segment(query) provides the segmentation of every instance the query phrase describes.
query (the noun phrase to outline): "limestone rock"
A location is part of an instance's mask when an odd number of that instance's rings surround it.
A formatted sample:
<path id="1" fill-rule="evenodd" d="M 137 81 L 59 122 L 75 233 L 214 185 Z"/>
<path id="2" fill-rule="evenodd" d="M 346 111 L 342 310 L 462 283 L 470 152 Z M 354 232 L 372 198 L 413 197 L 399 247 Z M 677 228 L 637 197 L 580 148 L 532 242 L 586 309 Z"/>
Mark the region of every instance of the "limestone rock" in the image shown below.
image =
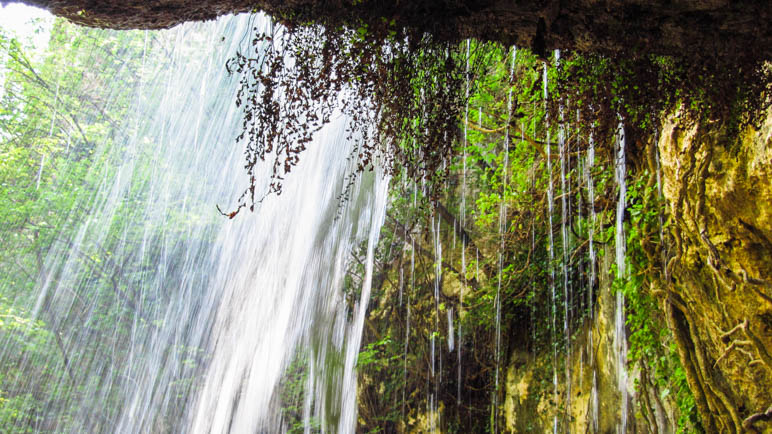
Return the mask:
<path id="1" fill-rule="evenodd" d="M 728 136 L 724 127 L 716 125 L 683 125 L 676 113 L 666 120 L 659 142 L 663 171 L 664 191 L 673 221 L 674 241 L 670 288 L 676 293 L 672 326 L 681 337 L 681 357 L 687 371 L 692 370 L 691 387 L 699 403 L 702 398 L 701 416 L 708 431 L 724 426 L 731 432 L 745 431 L 744 419 L 763 411 L 772 403 L 772 289 L 772 112 L 768 112 L 766 120 L 760 128 L 749 127 L 737 137 Z M 761 423 L 753 428 L 762 429 Z"/>
<path id="2" fill-rule="evenodd" d="M 395 1 L 339 0 L 328 1 L 310 0 L 100 0 L 16 0 L 48 9 L 55 14 L 84 25 L 124 29 L 133 28 L 153 29 L 170 27 L 185 21 L 211 19 L 224 14 L 263 10 L 288 23 L 319 22 L 377 23 L 383 20 L 422 32 L 429 32 L 439 39 L 459 40 L 471 37 L 532 48 L 537 53 L 544 53 L 553 48 L 622 52 L 631 50 L 673 54 L 691 53 L 700 55 L 737 56 L 743 53 L 772 58 L 772 32 L 768 23 L 772 21 L 772 8 L 768 2 L 749 0 L 584 0 L 580 1 L 460 0 L 449 1 L 425 0 L 406 2 Z"/>

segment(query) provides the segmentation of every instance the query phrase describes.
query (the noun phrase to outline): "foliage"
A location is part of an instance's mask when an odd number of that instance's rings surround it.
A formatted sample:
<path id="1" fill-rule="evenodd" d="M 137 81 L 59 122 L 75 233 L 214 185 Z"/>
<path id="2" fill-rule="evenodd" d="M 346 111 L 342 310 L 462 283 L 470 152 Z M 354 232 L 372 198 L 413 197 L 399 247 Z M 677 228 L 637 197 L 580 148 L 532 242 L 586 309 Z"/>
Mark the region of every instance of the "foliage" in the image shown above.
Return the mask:
<path id="1" fill-rule="evenodd" d="M 245 205 L 251 209 L 267 194 L 280 194 L 284 178 L 299 161 L 299 155 L 337 110 L 349 116 L 348 137 L 359 143 L 352 158 L 360 171 L 372 168 L 377 159 L 392 175 L 404 170 L 409 178 L 420 178 L 437 186 L 443 179 L 452 148 L 457 116 L 462 105 L 461 84 L 464 78 L 463 59 L 451 45 L 436 40 L 427 34 L 412 34 L 394 27 L 393 23 L 383 21 L 354 28 L 312 25 L 289 27 L 273 27 L 270 32 L 253 37 L 250 52 L 237 54 L 227 65 L 229 71 L 240 74 L 242 84 L 235 103 L 243 109 L 243 130 L 236 140 L 246 140 L 246 170 L 251 184 L 240 198 L 237 209 L 227 214 L 232 219 Z M 256 165 L 268 158 L 272 160 L 270 181 L 263 191 L 254 176 Z"/>
<path id="2" fill-rule="evenodd" d="M 287 432 L 293 434 L 307 432 L 306 428 L 314 433 L 320 432 L 320 423 L 311 415 L 311 420 L 305 421 L 303 417 L 303 410 L 304 400 L 307 392 L 308 376 L 307 356 L 301 352 L 298 352 L 285 370 L 284 374 L 278 387 L 277 395 L 281 401 L 281 417 L 283 425 L 287 427 Z"/>
<path id="3" fill-rule="evenodd" d="M 628 138 L 627 156 L 636 172 L 645 165 L 645 145 L 665 113 L 681 105 L 686 120 L 726 123 L 730 131 L 758 122 L 770 103 L 770 69 L 752 55 L 732 57 L 731 64 L 702 55 L 663 56 L 646 53 L 631 55 L 568 52 L 548 64 L 527 53 L 516 60 L 518 82 L 512 99 L 508 95 L 514 84 L 507 78 L 508 52 L 494 45 L 470 41 L 464 56 L 464 47 L 394 27 L 394 22 L 316 23 L 289 28 L 275 48 L 275 34 L 254 39 L 255 56 L 236 55 L 236 71 L 253 75 L 242 82 L 242 93 L 254 99 L 238 100 L 244 109 L 244 135 L 250 145 L 246 162 L 251 185 L 230 217 L 256 202 L 254 165 L 275 150 L 272 180 L 265 194 L 280 193 L 282 177 L 291 171 L 305 145 L 337 108 L 352 117 L 350 137 L 359 140 L 359 150 L 352 157 L 361 172 L 377 162 L 402 181 L 402 194 L 406 194 L 405 179 L 421 184 L 421 205 L 432 204 L 432 213 L 424 209 L 421 224 L 402 222 L 436 250 L 452 236 L 462 238 L 461 258 L 472 256 L 466 240 L 472 231 L 466 220 L 475 221 L 476 257 L 487 246 L 486 257 L 445 266 L 442 259 L 433 259 L 438 271 L 425 270 L 427 289 L 434 279 L 434 310 L 425 294 L 419 296 L 433 320 L 432 345 L 438 337 L 441 312 L 450 312 L 435 289 L 444 285 L 441 269 L 452 270 L 447 274 L 475 288 L 451 306 L 466 313 L 456 327 L 483 333 L 486 348 L 497 342 L 491 355 L 476 360 L 484 370 L 510 354 L 513 344 L 522 339 L 534 348 L 548 348 L 568 356 L 576 328 L 593 309 L 594 270 L 589 270 L 587 233 L 594 223 L 580 213 L 589 197 L 558 185 L 554 141 L 565 142 L 567 156 L 561 158 L 561 177 L 580 178 L 589 141 L 594 139 L 601 164 L 612 161 L 612 138 L 623 124 Z M 696 426 L 693 398 L 688 394 L 683 373 L 672 350 L 654 374 L 659 380 L 667 370 L 672 383 L 655 385 L 676 391 L 683 421 Z M 650 348 L 662 330 L 648 323 L 656 307 L 651 297 L 633 298 L 637 312 L 633 348 Z M 590 205 L 599 216 L 596 234 L 608 234 L 613 187 L 606 172 L 596 169 L 598 199 Z M 561 222 L 560 246 L 552 243 L 557 219 L 551 227 L 543 191 L 552 184 L 569 214 Z M 312 119 L 311 124 L 277 125 L 283 111 L 295 120 Z M 463 137 L 453 123 L 461 118 L 463 101 L 472 106 L 464 111 Z M 475 209 L 457 196 L 469 194 L 467 180 L 473 191 Z M 389 259 L 387 268 L 406 262 L 403 254 Z M 643 352 L 632 355 L 644 364 L 654 355 Z M 299 134 L 301 144 L 293 148 L 291 134 Z M 563 297 L 556 297 L 559 279 L 563 281 Z M 491 389 L 490 375 L 479 390 Z M 260 104 L 254 96 L 265 90 L 264 99 Z M 509 336 L 500 348 L 498 334 Z M 290 95 L 287 106 L 277 95 Z M 555 162 L 547 176 L 544 167 Z M 577 188 L 588 188 L 579 180 Z M 251 127 L 256 118 L 260 128 Z"/>
<path id="4" fill-rule="evenodd" d="M 3 432 L 56 432 L 109 430 L 134 379 L 122 368 L 146 363 L 131 352 L 132 336 L 157 332 L 163 323 L 162 308 L 177 293 L 179 285 L 170 281 L 157 295 L 143 289 L 163 259 L 173 276 L 186 246 L 165 247 L 165 236 L 203 222 L 171 212 L 166 226 L 151 229 L 130 224 L 147 217 L 136 205 L 149 194 L 146 187 L 158 160 L 150 146 L 134 148 L 127 145 L 144 125 L 136 106 L 142 102 L 137 92 L 139 84 L 158 75 L 169 66 L 162 46 L 169 42 L 142 32 L 114 32 L 76 27 L 62 20 L 55 23 L 47 50 L 37 57 L 29 56 L 29 50 L 13 38 L 0 33 L 0 68 L 4 69 L 0 107 L 0 200 L 6 205 L 0 212 L 0 341 L 4 350 L 0 368 L 0 427 Z M 178 411 L 194 384 L 191 377 L 204 357 L 199 349 L 171 344 L 165 354 L 180 363 L 179 375 L 174 378 L 166 412 Z M 136 162 L 132 176 L 121 185 L 122 191 L 106 189 L 105 180 L 113 177 L 127 158 Z M 187 243 L 206 243 L 204 234 L 186 238 Z M 168 412 L 152 422 L 161 427 Z M 87 419 L 84 414 L 99 415 Z"/>
<path id="5" fill-rule="evenodd" d="M 607 167 L 612 160 L 611 140 L 621 119 L 632 131 L 629 151 L 640 177 L 629 192 L 628 236 L 631 277 L 615 283 L 629 301 L 630 361 L 650 370 L 650 384 L 678 405 L 683 429 L 698 428 L 694 402 L 648 286 L 654 281 L 651 256 L 659 205 L 640 171 L 644 143 L 663 112 L 682 101 L 693 115 L 737 124 L 750 123 L 769 100 L 769 71 L 750 64 L 734 70 L 710 66 L 694 82 L 695 64 L 662 56 L 616 57 L 571 52 L 549 63 L 528 52 L 475 41 L 457 45 L 395 26 L 395 22 L 377 21 L 345 26 L 336 23 L 299 25 L 252 35 L 248 51 L 237 53 L 226 67 L 242 81 L 237 101 L 243 112 L 240 140 L 247 143 L 246 168 L 250 184 L 229 217 L 260 202 L 266 194 L 276 194 L 312 139 L 339 111 L 350 117 L 348 136 L 360 145 L 350 158 L 361 171 L 383 163 L 393 177 L 392 204 L 378 250 L 372 297 L 380 302 L 370 311 L 360 359 L 360 427 L 386 430 L 426 428 L 426 407 L 442 414 L 442 429 L 464 432 L 494 432 L 501 414 L 503 369 L 515 351 L 548 356 L 541 373 L 565 369 L 572 341 L 597 302 L 592 295 L 597 286 L 588 256 L 590 228 L 595 231 L 597 245 L 607 244 L 614 190 Z M 153 153 L 138 158 L 139 175 L 130 182 L 114 216 L 104 216 L 107 227 L 101 240 L 94 226 L 79 232 L 75 222 L 95 215 L 101 181 L 112 174 L 128 150 L 122 146 L 138 127 L 119 121 L 131 117 L 133 96 L 140 79 L 163 70 L 143 71 L 144 55 L 164 60 L 164 53 L 141 33 L 112 33 L 72 27 L 60 22 L 54 30 L 51 48 L 40 62 L 29 58 L 18 41 L 0 36 L 7 71 L 0 111 L 0 198 L 7 206 L 0 210 L 0 338 L 8 355 L 0 371 L 0 426 L 13 432 L 92 431 L 106 428 L 122 404 L 118 390 L 131 387 L 117 370 L 106 375 L 92 366 L 119 366 L 132 359 L 126 347 L 118 344 L 136 331 L 153 332 L 164 323 L 160 311 L 179 289 L 162 286 L 152 298 L 141 291 L 143 281 L 161 259 L 168 259 L 172 276 L 182 276 L 177 263 L 188 242 L 208 245 L 207 235 L 190 235 L 167 253 L 166 234 L 207 225 L 185 212 L 172 212 L 165 226 L 148 232 L 127 223 L 144 217 L 134 207 L 147 193 L 144 187 L 153 174 Z M 301 403 L 308 377 L 302 356 L 288 368 L 280 393 L 284 408 L 282 419 L 290 431 L 302 430 Z M 196 347 L 170 347 L 168 358 L 183 361 L 168 414 L 182 408 L 205 356 Z M 103 420 L 79 421 L 77 405 L 88 389 L 101 397 Z M 592 170 L 597 195 L 590 204 L 583 169 L 591 135 L 597 144 L 597 162 Z M 561 220 L 546 197 L 549 184 L 568 209 Z M 122 83 L 107 101 L 94 90 L 108 82 Z M 362 278 L 361 267 L 351 266 L 347 286 L 354 292 Z M 59 294 L 35 297 L 40 282 L 62 289 Z M 269 180 L 256 179 L 256 167 L 266 161 L 271 169 Z M 63 274 L 63 256 L 79 264 L 74 275 Z M 76 339 L 89 343 L 77 355 L 69 343 Z M 539 388 L 550 393 L 551 381 L 540 378 Z M 63 306 L 63 315 L 45 315 L 54 306 Z M 29 378 L 36 378 L 35 388 L 19 388 Z M 567 187 L 561 185 L 561 163 L 566 167 Z M 597 210 L 597 222 L 587 218 L 587 209 Z"/>
<path id="6" fill-rule="evenodd" d="M 604 137 L 614 132 L 618 123 L 623 121 L 630 135 L 639 138 L 655 134 L 662 116 L 679 106 L 683 107 L 682 122 L 719 122 L 727 125 L 728 137 L 733 137 L 747 125 L 755 125 L 763 120 L 768 107 L 772 104 L 772 70 L 752 52 L 743 53 L 731 58 L 718 59 L 704 53 L 695 53 L 678 56 L 665 56 L 647 53 L 604 55 L 593 53 L 568 52 L 561 64 L 558 73 L 558 94 L 576 110 L 569 110 L 570 121 L 593 120 L 587 125 L 596 137 Z M 643 155 L 642 149 L 631 148 L 630 155 Z M 557 100 L 552 100 L 551 112 L 558 113 Z"/>
<path id="7" fill-rule="evenodd" d="M 493 403 L 501 410 L 505 388 L 495 389 L 497 362 L 502 378 L 512 351 L 525 350 L 533 354 L 565 350 L 561 326 L 552 320 L 568 311 L 573 328 L 580 324 L 589 302 L 586 295 L 586 278 L 579 272 L 585 259 L 579 259 L 565 268 L 573 285 L 571 303 L 551 299 L 549 266 L 560 268 L 562 247 L 556 242 L 556 262 L 551 265 L 548 256 L 548 212 L 545 193 L 549 177 L 546 168 L 546 143 L 540 138 L 545 136 L 545 108 L 542 96 L 542 62 L 526 50 L 518 50 L 511 72 L 513 50 L 470 41 L 470 63 L 481 66 L 470 86 L 469 110 L 460 127 L 466 133 L 456 140 L 456 157 L 451 163 L 440 197 L 432 200 L 419 181 L 405 177 L 393 178 L 392 203 L 382 235 L 380 268 L 383 279 L 373 293 L 376 306 L 371 310 L 372 332 L 366 332 L 360 375 L 364 397 L 375 393 L 384 400 L 360 400 L 360 412 L 367 415 L 393 414 L 400 409 L 399 400 L 406 399 L 394 422 L 406 429 L 426 429 L 432 416 L 425 410 L 438 402 L 442 429 L 460 432 L 491 432 L 502 419 Z M 544 390 L 551 392 L 551 364 L 544 365 Z M 365 416 L 362 427 L 381 426 L 373 419 Z M 501 320 L 497 327 L 497 300 L 501 300 Z M 383 335 L 389 336 L 389 345 L 370 346 L 383 342 Z M 577 258 L 584 258 L 585 251 L 580 246 Z M 552 171 L 556 185 L 560 172 Z M 456 349 L 449 352 L 451 339 Z"/>
<path id="8" fill-rule="evenodd" d="M 630 362 L 639 366 L 643 373 L 636 383 L 640 394 L 649 394 L 649 388 L 661 391 L 661 400 L 674 400 L 678 409 L 678 433 L 702 431 L 694 397 L 688 386 L 685 373 L 678 356 L 670 330 L 663 326 L 663 315 L 654 297 L 648 289 L 656 275 L 651 270 L 660 268 L 662 264 L 655 263 L 645 254 L 644 249 L 662 249 L 662 240 L 658 238 L 660 210 L 661 204 L 657 194 L 656 186 L 645 184 L 651 174 L 644 172 L 627 189 L 628 210 L 631 218 L 625 228 L 627 239 L 627 253 L 626 258 L 629 268 L 629 276 L 615 279 L 614 290 L 624 293 L 626 305 L 626 325 L 630 328 L 628 357 Z M 644 407 L 642 398 L 641 408 L 644 413 L 652 410 Z"/>
<path id="9" fill-rule="evenodd" d="M 589 231 L 593 229 L 595 254 L 600 256 L 613 238 L 616 191 L 611 170 L 614 138 L 622 121 L 628 134 L 627 157 L 632 161 L 634 184 L 629 190 L 626 222 L 630 276 L 613 283 L 627 298 L 630 347 L 629 361 L 646 372 L 638 386 L 646 395 L 676 405 L 681 432 L 700 430 L 695 403 L 660 309 L 648 286 L 658 280 L 657 234 L 661 207 L 650 176 L 642 167 L 647 144 L 661 114 L 677 102 L 700 96 L 687 90 L 670 95 L 648 94 L 650 81 L 635 82 L 644 73 L 663 78 L 658 90 L 675 90 L 680 84 L 664 58 L 652 58 L 663 65 L 650 65 L 643 60 L 624 60 L 572 53 L 550 64 L 520 49 L 514 63 L 514 81 L 509 79 L 512 50 L 470 42 L 470 57 L 480 68 L 470 85 L 469 107 L 460 115 L 461 129 L 440 197 L 426 197 L 418 179 L 394 178 L 392 204 L 381 248 L 389 254 L 380 262 L 386 284 L 373 294 L 377 306 L 371 312 L 374 334 L 388 329 L 389 344 L 366 332 L 360 378 L 366 378 L 363 392 L 388 396 L 393 414 L 400 389 L 421 390 L 421 381 L 439 363 L 427 355 L 433 342 L 436 350 L 449 341 L 452 330 L 463 329 L 463 336 L 454 335 L 456 345 L 462 345 L 462 407 L 455 406 L 458 364 L 453 354 L 443 356 L 441 377 L 448 380 L 436 393 L 424 385 L 425 393 L 406 393 L 408 410 L 399 415 L 400 426 L 420 428 L 431 395 L 443 402 L 442 419 L 446 429 L 488 431 L 497 423 L 491 396 L 497 395 L 493 381 L 497 358 L 505 365 L 514 351 L 558 355 L 557 361 L 547 356 L 540 385 L 546 393 L 552 393 L 551 373 L 565 370 L 569 348 L 595 307 L 601 269 L 589 261 Z M 385 414 L 384 406 L 364 400 L 361 407 L 368 414 Z M 549 182 L 553 185 L 555 199 L 551 227 L 546 192 Z M 496 344 L 497 296 L 501 296 L 500 348 Z M 589 170 L 586 155 L 591 137 L 595 142 L 595 163 Z M 451 308 L 464 313 L 447 325 L 444 319 Z M 723 117 L 725 105 L 699 115 Z M 588 178 L 594 181 L 594 202 L 590 202 Z M 564 233 L 559 209 L 567 206 Z M 566 185 L 562 184 L 560 164 L 565 164 Z M 363 426 L 378 426 L 373 419 L 364 418 Z M 757 104 L 758 100 L 739 94 L 737 98 Z M 563 318 L 567 318 L 569 337 L 564 336 Z M 565 411 L 561 403 L 552 402 L 558 412 Z M 641 402 L 642 415 L 652 411 Z M 566 152 L 561 154 L 560 140 L 565 140 Z M 490 425 L 471 422 L 490 419 Z M 752 122 L 754 110 L 743 121 Z M 400 355 L 405 365 L 393 362 Z M 409 332 L 404 321 L 410 315 Z M 589 208 L 597 215 L 591 221 Z M 552 231 L 554 246 L 548 243 Z"/>
<path id="10" fill-rule="evenodd" d="M 245 206 L 251 209 L 267 195 L 281 192 L 283 178 L 288 175 L 313 137 L 337 110 L 351 117 L 350 135 L 361 144 L 351 156 L 361 170 L 368 170 L 376 160 L 394 173 L 405 170 L 410 178 L 428 182 L 431 200 L 437 200 L 449 165 L 462 149 L 451 145 L 460 135 L 456 124 L 468 96 L 464 91 L 464 79 L 470 78 L 484 86 L 502 78 L 507 69 L 481 71 L 486 57 L 473 54 L 473 65 L 466 65 L 463 46 L 447 34 L 442 37 L 416 30 L 427 25 L 412 21 L 438 5 L 426 1 L 402 5 L 396 19 L 382 18 L 395 15 L 392 5 L 353 0 L 347 7 L 331 11 L 314 6 L 270 5 L 282 26 L 273 26 L 266 34 L 255 28 L 248 51 L 237 53 L 228 64 L 229 71 L 240 74 L 242 87 L 235 101 L 243 110 L 243 131 L 237 138 L 247 142 L 245 166 L 249 183 L 235 210 L 224 214 L 232 218 Z M 597 137 L 610 137 L 621 120 L 625 123 L 631 136 L 640 137 L 653 132 L 662 113 L 683 103 L 688 119 L 728 122 L 733 129 L 759 121 L 770 103 L 770 70 L 756 53 L 747 52 L 720 59 L 708 53 L 686 53 L 668 56 L 633 50 L 629 52 L 590 53 L 569 51 L 549 72 L 548 110 L 551 118 L 574 124 Z M 272 175 L 266 186 L 254 177 L 255 167 L 268 158 Z M 523 87 L 522 91 L 540 97 L 538 88 Z M 441 7 L 445 11 L 462 4 L 448 1 Z M 534 104 L 535 99 L 519 99 L 519 103 Z M 541 69 L 539 62 L 531 62 L 537 71 Z M 444 34 L 442 29 L 434 28 L 436 35 Z M 475 41 L 474 47 L 489 45 Z M 531 114 L 541 108 L 529 107 Z M 491 102 L 502 105 L 502 98 Z"/>
<path id="11" fill-rule="evenodd" d="M 370 367 L 376 371 L 382 369 L 389 364 L 389 362 L 398 360 L 400 356 L 383 357 L 384 349 L 390 346 L 394 343 L 390 336 L 386 336 L 375 342 L 368 343 L 359 354 L 357 362 L 357 368 L 360 369 L 366 367 Z"/>

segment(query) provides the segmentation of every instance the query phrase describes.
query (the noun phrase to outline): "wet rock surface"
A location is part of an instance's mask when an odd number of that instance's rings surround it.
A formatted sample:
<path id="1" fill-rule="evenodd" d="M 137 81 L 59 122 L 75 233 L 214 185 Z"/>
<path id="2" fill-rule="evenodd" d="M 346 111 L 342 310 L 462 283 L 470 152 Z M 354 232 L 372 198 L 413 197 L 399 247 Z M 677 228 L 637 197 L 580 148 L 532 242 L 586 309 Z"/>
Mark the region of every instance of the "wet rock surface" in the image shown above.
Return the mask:
<path id="1" fill-rule="evenodd" d="M 495 0 L 481 1 L 462 0 L 448 1 L 426 0 L 411 2 L 280 0 L 160 0 L 150 1 L 128 0 L 23 0 L 29 4 L 49 9 L 55 14 L 84 25 L 122 29 L 137 28 L 157 29 L 170 27 L 185 21 L 212 19 L 223 14 L 263 10 L 288 23 L 320 22 L 329 23 L 379 22 L 384 18 L 396 25 L 429 32 L 442 39 L 459 40 L 470 37 L 529 47 L 539 54 L 555 48 L 634 53 L 641 51 L 668 54 L 690 54 L 725 56 L 739 55 L 753 49 L 755 54 L 768 58 L 772 55 L 772 32 L 768 24 L 772 19 L 772 8 L 768 2 L 717 0 L 682 0 L 678 1 L 650 0 L 585 0 L 576 2 Z"/>
<path id="2" fill-rule="evenodd" d="M 765 122 L 758 128 L 749 127 L 737 137 L 729 137 L 721 126 L 684 126 L 676 114 L 666 120 L 659 143 L 663 167 L 664 193 L 674 220 L 673 258 L 670 262 L 671 282 L 667 283 L 675 295 L 664 302 L 671 311 L 671 328 L 678 336 L 682 362 L 690 375 L 691 385 L 706 429 L 736 432 L 770 429 L 761 416 L 772 402 L 772 360 L 769 355 L 772 350 L 772 115 L 768 112 Z"/>

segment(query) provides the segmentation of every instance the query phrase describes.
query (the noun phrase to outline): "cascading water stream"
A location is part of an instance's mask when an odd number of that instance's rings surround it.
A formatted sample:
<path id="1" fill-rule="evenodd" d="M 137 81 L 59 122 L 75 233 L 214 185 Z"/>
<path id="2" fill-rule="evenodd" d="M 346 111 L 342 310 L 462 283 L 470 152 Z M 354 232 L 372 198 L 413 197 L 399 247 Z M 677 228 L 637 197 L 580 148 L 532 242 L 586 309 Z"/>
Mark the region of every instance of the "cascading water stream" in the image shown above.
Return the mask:
<path id="1" fill-rule="evenodd" d="M 499 394 L 501 346 L 501 316 L 502 304 L 501 297 L 503 262 L 503 254 L 505 246 L 505 235 L 507 224 L 507 207 L 506 203 L 507 187 L 507 176 L 509 161 L 510 144 L 509 127 L 511 120 L 513 101 L 513 91 L 512 86 L 517 52 L 517 48 L 513 46 L 511 50 L 511 60 L 509 72 L 507 107 L 507 116 L 505 128 L 504 142 L 504 158 L 502 174 L 502 189 L 499 213 L 498 230 L 499 234 L 498 279 L 496 293 L 494 301 L 495 315 L 495 370 L 494 377 L 493 410 L 493 432 L 498 432 Z"/>
<path id="2" fill-rule="evenodd" d="M 555 335 L 557 316 L 557 304 L 555 288 L 554 252 L 553 219 L 554 195 L 552 175 L 550 132 L 549 118 L 547 109 L 548 93 L 548 86 L 547 65 L 545 61 L 543 65 L 542 81 L 543 85 L 543 96 L 545 117 L 546 142 L 545 146 L 547 166 L 548 188 L 547 193 L 548 215 L 548 225 L 547 229 L 549 244 L 548 242 L 549 261 L 548 261 L 551 302 L 550 319 L 551 324 L 550 331 L 550 344 L 553 350 L 553 391 L 555 403 L 559 402 L 557 370 L 558 357 L 557 350 L 557 338 Z M 556 411 L 553 422 L 553 432 L 556 434 L 558 429 L 558 415 Z"/>
<path id="3" fill-rule="evenodd" d="M 536 303 L 531 302 L 529 312 L 530 316 L 531 340 L 533 343 L 533 352 L 536 353 L 539 351 L 538 345 L 536 319 Z M 536 219 L 531 217 L 531 223 L 530 227 L 531 235 L 531 251 L 535 256 L 536 248 Z M 530 185 L 532 191 L 536 191 L 536 168 L 535 166 L 531 168 Z M 535 297 L 537 292 L 536 280 L 534 274 L 532 274 L 530 284 L 532 296 Z M 521 142 L 525 142 L 525 125 L 521 121 Z M 535 155 L 538 151 L 534 149 Z M 535 119 L 533 121 L 535 124 Z"/>
<path id="4" fill-rule="evenodd" d="M 467 184 L 467 155 L 468 137 L 470 82 L 470 57 L 471 41 L 467 38 L 466 43 L 465 86 L 465 104 L 463 138 L 462 173 L 462 188 L 461 192 L 462 196 L 461 207 L 461 228 L 466 228 L 466 206 Z M 462 285 L 459 292 L 458 307 L 458 313 L 459 319 L 457 328 L 458 332 L 457 361 L 457 393 L 456 400 L 457 407 L 461 407 L 462 377 L 462 327 L 460 319 L 464 307 L 463 300 L 467 284 L 466 271 L 466 240 L 462 240 L 461 252 L 462 266 Z M 481 108 L 478 112 L 478 125 L 481 124 L 482 114 Z"/>
<path id="5" fill-rule="evenodd" d="M 567 179 L 567 171 L 570 164 L 568 153 L 568 145 L 566 141 L 567 127 L 565 123 L 564 104 L 561 98 L 559 105 L 558 144 L 559 148 L 561 193 L 561 220 L 562 266 L 561 272 L 563 283 L 563 325 L 564 343 L 566 356 L 565 361 L 565 409 L 571 409 L 571 335 L 569 317 L 570 306 L 569 275 L 569 246 L 570 242 L 567 227 L 570 212 L 568 204 L 568 199 L 570 195 L 570 179 Z M 560 50 L 554 50 L 556 65 L 560 63 Z"/>
<path id="6" fill-rule="evenodd" d="M 594 311 L 594 301 L 593 290 L 596 277 L 596 256 L 594 244 L 594 236 L 596 221 L 594 184 L 592 174 L 595 158 L 594 138 L 591 133 L 588 140 L 588 147 L 584 174 L 587 187 L 589 223 L 588 224 L 588 248 L 590 264 L 589 265 L 588 296 L 589 322 L 593 325 L 595 316 Z M 594 432 L 597 432 L 598 426 L 598 391 L 597 378 L 595 366 L 595 350 L 593 342 L 593 333 L 591 327 L 588 332 L 588 337 L 587 352 L 589 355 L 589 365 L 593 375 L 592 380 L 591 399 L 590 403 L 591 407 L 591 421 Z"/>
<path id="7" fill-rule="evenodd" d="M 404 339 L 403 368 L 403 383 L 402 387 L 401 418 L 404 424 L 406 416 L 405 413 L 406 398 L 407 376 L 408 353 L 410 336 L 411 301 L 411 297 L 415 292 L 415 241 L 414 234 L 410 233 L 410 292 L 408 293 L 406 311 L 406 329 Z M 417 188 L 417 183 L 413 182 L 413 187 L 414 207 Z"/>
<path id="8" fill-rule="evenodd" d="M 441 351 L 437 351 L 437 338 L 439 337 L 440 311 L 440 288 L 442 284 L 442 273 L 443 257 L 441 235 L 441 221 L 438 216 L 435 222 L 434 216 L 432 219 L 432 231 L 434 244 L 435 260 L 434 301 L 435 305 L 434 326 L 434 330 L 430 337 L 430 375 L 432 387 L 429 396 L 429 414 L 431 431 L 435 432 L 438 425 L 439 411 L 438 403 L 439 395 L 439 386 L 441 382 L 442 362 Z"/>
<path id="9" fill-rule="evenodd" d="M 584 203 L 581 189 L 583 180 L 584 168 L 585 161 L 580 157 L 580 152 L 577 152 L 577 166 L 576 171 L 577 175 L 576 196 L 576 210 L 578 222 L 590 221 L 584 217 L 583 212 Z M 580 365 L 578 381 L 578 390 L 584 390 L 585 365 L 586 352 L 579 348 L 579 359 Z M 578 260 L 578 273 L 579 277 L 576 283 L 577 287 L 581 289 L 588 273 L 585 268 L 585 264 L 583 260 Z M 586 310 L 586 298 L 579 297 L 578 303 L 579 318 L 585 320 Z M 580 115 L 577 110 L 577 124 L 580 125 Z M 591 334 L 591 327 L 586 329 L 588 334 Z"/>
<path id="10" fill-rule="evenodd" d="M 624 224 L 624 215 L 626 204 L 626 187 L 625 134 L 624 126 L 621 121 L 618 127 L 616 140 L 615 177 L 619 192 L 616 214 L 615 248 L 617 271 L 617 278 L 622 279 L 626 278 L 626 265 L 625 260 L 626 252 Z M 617 361 L 618 388 L 621 396 L 620 415 L 618 429 L 620 433 L 625 433 L 627 429 L 627 412 L 628 402 L 626 361 L 627 351 L 625 324 L 625 313 L 624 294 L 619 290 L 616 295 L 615 318 L 615 333 L 614 337 Z"/>
<path id="11" fill-rule="evenodd" d="M 267 29 L 268 18 L 241 16 L 204 24 L 187 24 L 168 31 L 154 33 L 142 72 L 149 79 L 138 87 L 133 117 L 125 121 L 136 129 L 115 146 L 97 146 L 98 162 L 90 170 L 101 183 L 97 192 L 84 191 L 89 208 L 86 221 L 76 222 L 72 237 L 51 247 L 38 283 L 35 318 L 55 328 L 68 364 L 51 388 L 72 391 L 60 397 L 58 412 L 69 416 L 45 422 L 54 432 L 180 432 L 205 433 L 282 431 L 281 399 L 275 392 L 286 367 L 301 348 L 308 348 L 309 382 L 304 412 L 307 421 L 315 417 L 326 431 L 353 432 L 356 421 L 356 382 L 355 369 L 372 277 L 374 249 L 385 212 L 388 177 L 379 173 L 363 173 L 347 203 L 336 200 L 352 167 L 340 155 L 349 155 L 353 143 L 346 139 L 346 119 L 339 115 L 310 144 L 293 176 L 286 179 L 282 197 L 267 197 L 254 213 L 243 212 L 234 220 L 225 219 L 216 212 L 214 203 L 236 199 L 244 187 L 241 145 L 233 146 L 241 124 L 234 102 L 239 77 L 228 77 L 222 67 L 252 28 Z M 350 313 L 343 295 L 347 263 L 358 245 L 366 245 L 364 277 L 358 302 Z M 114 270 L 111 285 L 98 289 L 100 266 L 91 257 Z M 16 379 L 18 390 L 36 388 L 37 378 L 30 376 Z M 29 365 L 61 365 L 60 353 L 50 360 L 26 359 Z M 106 304 L 116 314 L 105 326 L 103 312 Z"/>

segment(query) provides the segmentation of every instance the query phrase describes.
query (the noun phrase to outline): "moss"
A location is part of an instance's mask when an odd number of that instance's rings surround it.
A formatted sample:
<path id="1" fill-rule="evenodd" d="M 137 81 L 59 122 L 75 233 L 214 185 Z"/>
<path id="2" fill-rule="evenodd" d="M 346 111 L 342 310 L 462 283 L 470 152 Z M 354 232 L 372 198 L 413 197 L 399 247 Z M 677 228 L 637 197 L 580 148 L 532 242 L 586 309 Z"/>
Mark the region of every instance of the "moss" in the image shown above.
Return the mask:
<path id="1" fill-rule="evenodd" d="M 772 168 L 760 161 L 770 161 L 770 115 L 767 111 L 766 121 L 759 129 L 748 126 L 738 138 L 725 137 L 725 125 L 694 125 L 683 129 L 675 116 L 668 119 L 659 147 L 663 157 L 665 192 L 675 222 L 673 232 L 675 242 L 671 288 L 683 299 L 678 308 L 682 313 L 681 321 L 674 324 L 684 338 L 680 344 L 682 362 L 693 367 L 692 388 L 703 403 L 700 412 L 706 424 L 741 431 L 744 419 L 765 409 L 772 397 L 766 384 L 772 383 L 772 371 L 762 356 L 772 348 L 772 331 L 767 320 L 772 308 L 769 287 L 765 282 L 772 267 L 772 246 L 769 242 L 772 226 L 769 209 Z M 747 322 L 751 334 L 745 333 L 735 327 Z"/>

